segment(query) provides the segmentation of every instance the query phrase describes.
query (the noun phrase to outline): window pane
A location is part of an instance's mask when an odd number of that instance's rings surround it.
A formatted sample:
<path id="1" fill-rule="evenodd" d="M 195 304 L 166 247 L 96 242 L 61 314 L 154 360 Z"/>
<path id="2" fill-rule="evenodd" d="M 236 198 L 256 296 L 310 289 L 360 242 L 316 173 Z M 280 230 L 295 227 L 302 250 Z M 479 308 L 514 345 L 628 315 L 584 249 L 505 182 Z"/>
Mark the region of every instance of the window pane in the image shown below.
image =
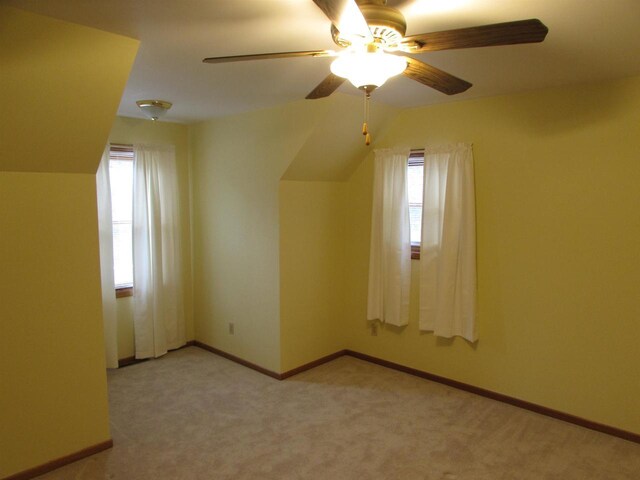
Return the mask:
<path id="1" fill-rule="evenodd" d="M 421 238 L 421 231 L 422 209 L 422 205 L 409 205 L 410 219 L 410 228 L 411 234 L 410 236 L 412 244 L 420 244 Z"/>
<path id="2" fill-rule="evenodd" d="M 132 218 L 132 190 L 133 162 L 130 160 L 111 160 L 109 165 L 110 169 L 111 196 L 112 202 L 112 213 L 113 221 L 126 221 L 131 222 Z"/>
<path id="3" fill-rule="evenodd" d="M 423 188 L 423 165 L 408 165 L 408 190 L 410 218 L 411 240 L 411 244 L 419 244 L 421 239 L 422 200 Z"/>
<path id="4" fill-rule="evenodd" d="M 113 227 L 114 264 L 114 280 L 116 287 L 125 286 L 131 286 L 133 282 L 132 247 L 132 226 L 130 222 L 126 223 L 114 222 Z"/>
<path id="5" fill-rule="evenodd" d="M 116 287 L 133 286 L 132 239 L 132 215 L 133 161 L 128 159 L 122 160 L 112 158 L 109 165 L 110 169 L 110 176 L 112 207 L 114 263 L 114 279 Z"/>
<path id="6" fill-rule="evenodd" d="M 423 197 L 422 193 L 423 179 L 423 165 L 410 165 L 408 168 L 408 186 L 409 204 L 422 204 Z"/>

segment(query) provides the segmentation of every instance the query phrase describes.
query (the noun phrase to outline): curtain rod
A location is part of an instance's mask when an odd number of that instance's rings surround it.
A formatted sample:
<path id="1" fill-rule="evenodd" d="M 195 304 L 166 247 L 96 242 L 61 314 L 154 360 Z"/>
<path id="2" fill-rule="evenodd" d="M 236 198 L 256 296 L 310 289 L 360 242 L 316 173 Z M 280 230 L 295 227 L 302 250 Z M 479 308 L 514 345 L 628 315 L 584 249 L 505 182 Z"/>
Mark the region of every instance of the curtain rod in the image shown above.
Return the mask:
<path id="1" fill-rule="evenodd" d="M 110 146 L 118 148 L 132 148 L 133 146 L 133 144 L 124 144 L 114 143 L 110 143 Z"/>

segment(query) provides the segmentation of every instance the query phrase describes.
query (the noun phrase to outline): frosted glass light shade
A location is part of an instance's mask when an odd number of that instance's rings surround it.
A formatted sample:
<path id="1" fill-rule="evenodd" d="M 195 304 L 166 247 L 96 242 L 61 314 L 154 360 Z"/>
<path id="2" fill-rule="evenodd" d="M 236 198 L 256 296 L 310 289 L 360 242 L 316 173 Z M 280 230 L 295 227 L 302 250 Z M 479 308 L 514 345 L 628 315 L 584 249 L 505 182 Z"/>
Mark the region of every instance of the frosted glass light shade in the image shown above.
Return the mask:
<path id="1" fill-rule="evenodd" d="M 407 66 L 407 62 L 404 57 L 387 54 L 381 51 L 373 52 L 346 51 L 331 63 L 331 71 L 336 75 L 347 79 L 357 88 L 365 86 L 373 86 L 378 87 L 385 83 L 390 77 L 397 75 L 403 72 Z"/>
<path id="2" fill-rule="evenodd" d="M 160 100 L 140 100 L 135 102 L 147 117 L 154 121 L 163 116 L 171 107 L 172 103 L 166 101 Z"/>

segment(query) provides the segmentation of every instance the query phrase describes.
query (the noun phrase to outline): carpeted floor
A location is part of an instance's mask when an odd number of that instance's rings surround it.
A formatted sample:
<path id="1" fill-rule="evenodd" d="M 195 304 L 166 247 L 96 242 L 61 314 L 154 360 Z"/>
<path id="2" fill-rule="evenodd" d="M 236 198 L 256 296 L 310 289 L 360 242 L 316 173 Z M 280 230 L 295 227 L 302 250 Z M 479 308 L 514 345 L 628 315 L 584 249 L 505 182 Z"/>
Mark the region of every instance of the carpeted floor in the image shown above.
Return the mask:
<path id="1" fill-rule="evenodd" d="M 109 374 L 111 421 L 114 448 L 38 478 L 45 480 L 115 479 L 128 480 L 167 479 L 327 479 L 478 480 L 577 479 L 640 480 L 640 445 L 629 442 L 345 356 L 281 382 L 192 346 L 169 354 L 163 358 L 124 368 Z"/>

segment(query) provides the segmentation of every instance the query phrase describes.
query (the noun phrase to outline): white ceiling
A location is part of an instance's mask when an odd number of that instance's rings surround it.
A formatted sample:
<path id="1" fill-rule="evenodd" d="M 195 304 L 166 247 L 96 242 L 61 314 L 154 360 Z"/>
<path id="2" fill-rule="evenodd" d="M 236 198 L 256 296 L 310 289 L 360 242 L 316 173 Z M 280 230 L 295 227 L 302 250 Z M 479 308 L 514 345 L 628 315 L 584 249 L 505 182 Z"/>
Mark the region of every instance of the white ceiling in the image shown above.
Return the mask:
<path id="1" fill-rule="evenodd" d="M 142 40 L 119 110 L 121 116 L 142 117 L 135 104 L 135 100 L 151 98 L 173 101 L 174 105 L 165 119 L 185 123 L 273 106 L 302 99 L 329 73 L 330 58 L 302 58 L 267 60 L 214 65 L 201 63 L 204 57 L 335 48 L 329 34 L 330 22 L 311 0 L 3 0 L 5 4 Z M 640 0 L 389 0 L 388 4 L 400 7 L 408 21 L 407 35 L 538 17 L 549 27 L 549 33 L 544 43 L 424 53 L 416 57 L 472 83 L 473 87 L 465 93 L 450 97 L 403 77 L 396 77 L 374 92 L 374 100 L 398 107 L 409 107 L 495 95 L 559 85 L 589 82 L 640 74 Z M 338 91 L 348 94 L 360 95 L 347 81 Z"/>

